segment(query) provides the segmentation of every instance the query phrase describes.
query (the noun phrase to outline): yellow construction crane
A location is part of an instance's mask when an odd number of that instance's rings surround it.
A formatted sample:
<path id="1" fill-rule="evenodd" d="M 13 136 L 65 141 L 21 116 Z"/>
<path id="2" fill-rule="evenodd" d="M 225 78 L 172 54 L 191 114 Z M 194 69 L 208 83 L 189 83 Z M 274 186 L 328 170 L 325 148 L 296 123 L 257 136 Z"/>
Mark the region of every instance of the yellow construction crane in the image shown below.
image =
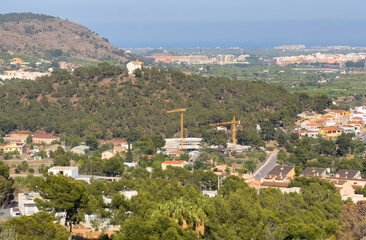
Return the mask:
<path id="1" fill-rule="evenodd" d="M 237 125 L 240 124 L 240 121 L 236 121 L 234 116 L 233 120 L 230 122 L 226 122 L 210 124 L 210 126 L 228 125 L 232 124 L 233 140 L 233 151 L 236 151 L 236 142 L 237 144 L 236 133 Z"/>
<path id="2" fill-rule="evenodd" d="M 181 114 L 181 150 L 183 150 L 183 145 L 184 131 L 184 127 L 183 129 L 184 123 L 183 125 L 184 119 L 183 112 L 187 110 L 185 109 L 175 109 L 173 110 L 165 112 L 168 113 L 175 113 L 180 112 Z"/>

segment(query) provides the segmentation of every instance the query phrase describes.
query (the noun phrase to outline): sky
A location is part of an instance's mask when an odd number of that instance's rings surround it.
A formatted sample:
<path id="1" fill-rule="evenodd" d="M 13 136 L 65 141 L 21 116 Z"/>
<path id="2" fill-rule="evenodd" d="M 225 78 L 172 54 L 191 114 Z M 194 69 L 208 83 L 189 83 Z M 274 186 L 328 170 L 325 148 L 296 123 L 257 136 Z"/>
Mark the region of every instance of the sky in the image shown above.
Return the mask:
<path id="1" fill-rule="evenodd" d="M 360 0 L 200 0 L 102 0 L 62 0 L 58 1 L 42 0 L 1 0 L 0 13 L 25 12 L 41 13 L 66 19 L 85 26 L 102 36 L 108 38 L 111 43 L 121 48 L 150 47 L 165 47 L 169 48 L 180 47 L 228 47 L 261 48 L 271 47 L 288 44 L 305 44 L 309 46 L 347 45 L 356 46 L 366 46 L 366 13 L 366 0 Z"/>

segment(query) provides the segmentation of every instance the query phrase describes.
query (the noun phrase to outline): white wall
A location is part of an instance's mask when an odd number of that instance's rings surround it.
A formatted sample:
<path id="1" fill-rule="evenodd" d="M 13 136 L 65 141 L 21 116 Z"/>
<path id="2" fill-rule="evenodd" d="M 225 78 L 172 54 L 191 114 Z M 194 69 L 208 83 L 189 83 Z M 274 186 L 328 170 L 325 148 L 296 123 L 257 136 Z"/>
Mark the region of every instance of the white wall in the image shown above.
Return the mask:
<path id="1" fill-rule="evenodd" d="M 53 173 L 55 175 L 59 174 L 61 171 L 63 175 L 66 176 L 70 177 L 75 178 L 78 176 L 78 168 L 76 167 L 68 169 L 58 169 L 57 167 L 53 167 L 48 170 L 48 173 Z"/>

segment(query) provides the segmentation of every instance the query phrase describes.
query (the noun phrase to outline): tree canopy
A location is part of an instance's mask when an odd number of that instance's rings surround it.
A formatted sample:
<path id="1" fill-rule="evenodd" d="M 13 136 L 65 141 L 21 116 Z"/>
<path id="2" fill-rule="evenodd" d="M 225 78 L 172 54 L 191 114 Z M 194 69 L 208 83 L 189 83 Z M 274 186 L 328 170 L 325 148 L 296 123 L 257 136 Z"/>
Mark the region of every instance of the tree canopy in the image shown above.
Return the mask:
<path id="1" fill-rule="evenodd" d="M 44 179 L 42 178 L 39 186 L 40 194 L 44 200 L 40 199 L 36 199 L 37 205 L 42 209 L 51 209 L 54 211 L 62 211 L 66 212 L 65 225 L 69 226 L 71 232 L 72 228 L 72 224 L 76 224 L 85 218 L 82 210 L 86 207 L 88 200 L 88 196 L 85 187 L 82 182 L 66 177 L 62 175 L 47 175 Z"/>
<path id="2" fill-rule="evenodd" d="M 69 234 L 65 227 L 56 223 L 54 223 L 55 219 L 51 214 L 44 212 L 39 212 L 30 216 L 26 216 L 16 217 L 11 219 L 0 226 L 1 232 L 11 232 L 14 238 L 1 238 L 4 239 L 8 239 L 31 240 L 52 240 L 56 239 L 61 240 L 65 240 L 69 239 Z"/>
<path id="3" fill-rule="evenodd" d="M 305 110 L 313 110 L 320 111 L 329 106 L 329 99 L 323 95 L 314 97 L 292 94 L 288 93 L 285 89 L 262 82 L 250 82 L 240 81 L 223 78 L 208 78 L 195 75 L 187 76 L 176 70 L 171 69 L 166 71 L 153 68 L 143 70 L 141 76 L 135 77 L 126 77 L 122 68 L 104 63 L 97 66 L 76 69 L 73 74 L 62 70 L 34 81 L 23 81 L 19 83 L 8 83 L 0 88 L 0 108 L 3 115 L 0 116 L 1 128 L 4 133 L 17 129 L 34 131 L 39 130 L 72 136 L 85 137 L 93 137 L 105 139 L 114 137 L 125 138 L 132 144 L 144 134 L 164 135 L 170 137 L 179 131 L 180 124 L 179 115 L 166 115 L 166 110 L 185 107 L 187 111 L 185 118 L 185 127 L 187 136 L 199 136 L 209 128 L 207 124 L 230 120 L 234 117 L 247 123 L 247 127 L 254 127 L 257 122 L 267 130 L 262 132 L 267 138 L 271 137 L 273 124 L 294 120 L 297 114 Z M 222 143 L 222 138 L 214 139 L 215 143 Z"/>

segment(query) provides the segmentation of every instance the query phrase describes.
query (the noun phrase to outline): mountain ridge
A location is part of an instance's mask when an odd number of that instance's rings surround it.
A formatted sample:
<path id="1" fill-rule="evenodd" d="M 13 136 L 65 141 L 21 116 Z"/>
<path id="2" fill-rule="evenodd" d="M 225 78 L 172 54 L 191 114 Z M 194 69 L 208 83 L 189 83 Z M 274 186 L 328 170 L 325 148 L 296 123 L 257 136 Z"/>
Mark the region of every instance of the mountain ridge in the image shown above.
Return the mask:
<path id="1" fill-rule="evenodd" d="M 119 61 L 123 63 L 135 59 L 133 55 L 128 54 L 109 43 L 107 39 L 99 36 L 86 27 L 70 21 L 47 15 L 28 13 L 10 13 L 8 14 L 0 14 L 0 48 L 5 51 L 11 51 L 19 54 L 49 59 L 62 56 L 91 61 L 105 61 L 110 60 Z"/>

